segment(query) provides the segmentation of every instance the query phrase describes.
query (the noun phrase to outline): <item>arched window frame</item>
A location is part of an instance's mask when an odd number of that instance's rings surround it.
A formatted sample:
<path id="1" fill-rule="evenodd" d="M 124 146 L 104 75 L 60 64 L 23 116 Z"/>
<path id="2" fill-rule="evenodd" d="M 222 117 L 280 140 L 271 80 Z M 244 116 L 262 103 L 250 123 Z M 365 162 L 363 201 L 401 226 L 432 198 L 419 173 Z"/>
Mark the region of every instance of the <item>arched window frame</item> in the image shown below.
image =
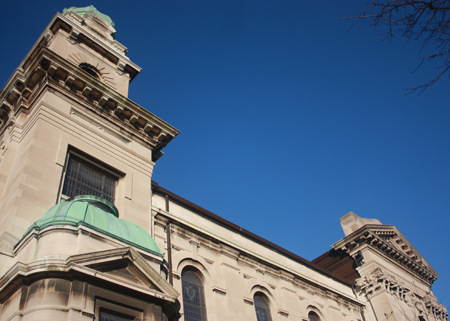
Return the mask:
<path id="1" fill-rule="evenodd" d="M 101 80 L 101 72 L 94 66 L 89 63 L 85 62 L 81 62 L 79 65 L 80 70 L 81 69 L 95 78 L 99 80 Z"/>
<path id="2" fill-rule="evenodd" d="M 323 313 L 316 307 L 311 305 L 307 307 L 308 316 L 308 320 L 311 321 L 325 321 L 325 319 Z"/>
<path id="3" fill-rule="evenodd" d="M 265 293 L 258 291 L 254 293 L 253 298 L 255 310 L 257 321 L 272 321 L 272 317 L 270 307 L 270 301 L 268 297 Z"/>
<path id="4" fill-rule="evenodd" d="M 190 267 L 185 267 L 182 271 L 181 276 L 184 318 L 185 321 L 207 321 L 207 316 L 205 300 L 204 287 L 204 280 L 203 275 L 196 268 Z"/>
<path id="5" fill-rule="evenodd" d="M 314 311 L 310 311 L 308 314 L 308 317 L 309 321 L 321 321 L 321 319 L 319 315 L 315 312 Z"/>

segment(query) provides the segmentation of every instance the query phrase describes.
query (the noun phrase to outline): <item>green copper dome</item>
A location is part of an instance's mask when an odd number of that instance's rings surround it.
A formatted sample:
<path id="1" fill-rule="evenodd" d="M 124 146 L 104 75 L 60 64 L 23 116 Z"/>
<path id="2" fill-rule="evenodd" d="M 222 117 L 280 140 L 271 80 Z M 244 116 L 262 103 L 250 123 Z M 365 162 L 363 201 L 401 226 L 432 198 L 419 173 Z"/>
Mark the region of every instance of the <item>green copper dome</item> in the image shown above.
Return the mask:
<path id="1" fill-rule="evenodd" d="M 91 6 L 83 7 L 75 7 L 65 8 L 62 13 L 66 13 L 68 11 L 72 11 L 76 13 L 81 16 L 84 16 L 87 12 L 91 12 L 104 19 L 105 20 L 113 27 L 115 26 L 115 24 L 109 16 L 104 14 L 100 12 L 92 5 Z"/>
<path id="2" fill-rule="evenodd" d="M 88 195 L 81 195 L 66 201 L 64 201 L 51 207 L 40 220 L 36 221 L 27 231 L 24 236 L 34 230 L 40 230 L 52 225 L 66 225 L 77 226 L 81 225 L 86 226 L 118 240 L 145 251 L 161 257 L 164 257 L 157 244 L 145 230 L 134 223 L 118 218 L 118 212 L 115 206 L 107 200 L 96 196 Z"/>

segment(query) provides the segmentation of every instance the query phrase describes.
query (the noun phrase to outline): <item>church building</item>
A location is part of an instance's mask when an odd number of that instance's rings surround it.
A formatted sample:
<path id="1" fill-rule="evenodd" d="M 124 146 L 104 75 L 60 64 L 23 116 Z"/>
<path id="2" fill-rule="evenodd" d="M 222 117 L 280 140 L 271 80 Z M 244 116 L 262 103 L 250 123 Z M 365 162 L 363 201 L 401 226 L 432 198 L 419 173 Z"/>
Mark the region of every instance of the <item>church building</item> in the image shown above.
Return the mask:
<path id="1" fill-rule="evenodd" d="M 152 180 L 152 173 L 164 147 L 180 133 L 177 129 L 128 98 L 128 86 L 142 69 L 127 57 L 127 48 L 115 39 L 114 23 L 110 17 L 91 7 L 70 7 L 56 14 L 0 92 L 0 321 L 38 321 L 42 320 L 111 321 L 208 321 L 383 321 L 448 321 L 448 313 L 430 290 L 439 275 L 395 226 L 382 224 L 378 219 L 364 219 L 351 212 L 340 218 L 345 237 L 333 244 L 331 249 L 311 262 L 274 244 L 171 192 Z"/>

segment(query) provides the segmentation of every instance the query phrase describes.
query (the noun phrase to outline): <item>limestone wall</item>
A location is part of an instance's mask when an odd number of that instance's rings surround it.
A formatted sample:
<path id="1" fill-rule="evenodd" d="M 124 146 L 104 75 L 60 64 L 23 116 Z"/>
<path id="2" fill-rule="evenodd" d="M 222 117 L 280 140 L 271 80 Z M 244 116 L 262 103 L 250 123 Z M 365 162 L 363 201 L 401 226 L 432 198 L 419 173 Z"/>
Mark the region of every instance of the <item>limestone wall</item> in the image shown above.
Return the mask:
<path id="1" fill-rule="evenodd" d="M 99 320 L 100 311 L 111 311 L 133 318 L 137 321 L 149 320 L 162 321 L 168 321 L 167 317 L 163 312 L 162 306 L 146 300 L 142 300 L 101 287 L 93 285 L 83 281 L 58 278 L 45 278 L 19 287 L 0 307 L 0 321 L 35 321 L 62 320 L 85 321 Z"/>
<path id="2" fill-rule="evenodd" d="M 194 268 L 202 275 L 208 320 L 256 320 L 253 297 L 256 292 L 264 293 L 269 300 L 272 320 L 308 320 L 308 312 L 315 311 L 322 320 L 362 320 L 360 309 L 363 304 L 355 298 L 351 287 L 298 262 L 196 213 L 174 202 L 169 203 L 169 212 L 165 211 L 165 200 L 161 195 L 153 194 L 153 212 L 155 224 L 154 237 L 161 249 L 165 249 L 167 261 L 167 242 L 166 225 L 170 219 L 171 229 L 172 259 L 175 289 L 181 293 L 181 275 L 184 268 Z"/>
<path id="3" fill-rule="evenodd" d="M 12 255 L 14 245 L 18 242 L 30 225 L 43 216 L 46 210 L 59 201 L 63 172 L 69 150 L 80 150 L 94 161 L 98 160 L 118 170 L 121 175 L 117 182 L 115 198 L 115 204 L 119 211 L 121 218 L 134 222 L 148 231 L 151 229 L 150 214 L 151 177 L 153 168 L 151 157 L 151 150 L 134 140 L 130 135 L 116 127 L 107 120 L 86 109 L 71 97 L 48 88 L 35 103 L 35 107 L 22 123 L 16 123 L 3 133 L 2 141 L 6 147 L 4 155 L 0 163 L 2 195 L 0 197 L 0 252 L 8 255 Z M 8 260 L 0 260 L 0 275 L 8 269 Z"/>

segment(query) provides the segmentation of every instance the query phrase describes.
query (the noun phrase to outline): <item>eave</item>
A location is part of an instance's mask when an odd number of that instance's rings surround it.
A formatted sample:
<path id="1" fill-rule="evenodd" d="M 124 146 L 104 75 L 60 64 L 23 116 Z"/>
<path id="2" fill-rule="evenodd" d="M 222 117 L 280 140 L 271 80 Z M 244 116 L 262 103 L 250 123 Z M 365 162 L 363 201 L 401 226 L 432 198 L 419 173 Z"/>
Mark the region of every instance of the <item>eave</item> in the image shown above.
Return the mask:
<path id="1" fill-rule="evenodd" d="M 366 246 L 368 246 L 384 256 L 398 264 L 417 277 L 430 285 L 437 279 L 438 274 L 419 253 L 393 225 L 385 225 L 367 224 L 351 234 L 332 245 L 332 248 L 336 250 L 343 250 L 352 256 Z M 393 245 L 389 240 L 398 243 L 398 247 Z"/>
<path id="2" fill-rule="evenodd" d="M 31 110 L 34 101 L 45 85 L 52 86 L 65 92 L 68 97 L 72 97 L 85 106 L 108 120 L 121 126 L 131 134 L 150 144 L 153 150 L 153 160 L 156 161 L 162 154 L 161 149 L 165 147 L 180 131 L 124 96 L 111 89 L 100 81 L 89 75 L 49 49 L 43 46 L 25 71 L 17 70 L 10 78 L 0 94 L 0 131 L 14 123 L 17 116 L 22 112 L 28 114 Z"/>

